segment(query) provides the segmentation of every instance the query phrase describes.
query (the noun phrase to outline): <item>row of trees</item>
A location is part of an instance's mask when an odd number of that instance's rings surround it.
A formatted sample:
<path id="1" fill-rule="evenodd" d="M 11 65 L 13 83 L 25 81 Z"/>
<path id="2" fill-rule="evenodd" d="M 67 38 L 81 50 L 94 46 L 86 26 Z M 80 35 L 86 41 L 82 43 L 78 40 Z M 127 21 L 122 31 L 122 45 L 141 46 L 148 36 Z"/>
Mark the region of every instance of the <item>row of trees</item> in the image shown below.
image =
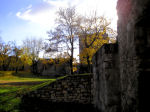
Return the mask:
<path id="1" fill-rule="evenodd" d="M 11 41 L 6 43 L 0 39 L 0 65 L 1 69 L 5 71 L 8 70 L 15 70 L 17 73 L 19 68 L 20 69 L 24 70 L 25 66 L 32 66 L 32 70 L 35 74 L 37 70 L 36 67 L 37 62 L 39 59 L 39 54 L 42 49 L 43 45 L 42 39 L 28 38 L 24 40 L 23 39 L 23 44 L 21 46 L 17 46 L 16 43 L 17 42 Z"/>
<path id="2" fill-rule="evenodd" d="M 42 39 L 32 38 L 26 38 L 26 39 L 22 41 L 22 45 L 21 46 L 17 46 L 15 41 L 10 41 L 6 43 L 0 38 L 0 70 L 7 71 L 7 70 L 11 70 L 16 71 L 16 73 L 20 70 L 24 71 L 25 70 L 30 71 L 35 74 L 38 74 L 45 70 L 46 70 L 48 64 L 51 65 L 53 65 L 55 67 L 54 72 L 55 71 L 57 67 L 61 67 L 59 66 L 63 64 L 63 65 L 68 66 L 68 62 L 69 58 L 67 53 L 59 53 L 54 57 L 53 55 L 45 55 L 50 53 L 52 52 L 48 52 L 46 48 L 45 50 L 45 46 L 47 45 Z M 43 55 L 43 57 L 41 56 L 39 55 Z M 66 71 L 62 72 L 65 73 L 65 72 Z M 47 57 L 49 56 L 49 58 Z M 45 57 L 47 58 L 44 58 Z"/>

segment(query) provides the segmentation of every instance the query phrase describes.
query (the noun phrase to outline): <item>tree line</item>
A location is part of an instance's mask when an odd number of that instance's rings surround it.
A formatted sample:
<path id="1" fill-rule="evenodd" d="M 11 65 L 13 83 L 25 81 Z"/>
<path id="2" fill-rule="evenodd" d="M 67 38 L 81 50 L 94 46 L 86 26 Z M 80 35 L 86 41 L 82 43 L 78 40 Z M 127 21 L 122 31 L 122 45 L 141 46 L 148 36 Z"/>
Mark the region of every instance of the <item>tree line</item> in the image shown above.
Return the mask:
<path id="1" fill-rule="evenodd" d="M 49 63 L 47 62 L 55 64 L 56 60 L 56 58 L 54 62 L 54 54 L 58 54 L 57 57 L 58 58 L 60 63 L 65 61 L 69 62 L 69 68 L 70 74 L 73 74 L 75 70 L 75 65 L 77 64 L 76 57 L 74 57 L 74 50 L 75 50 L 78 43 L 79 43 L 79 52 L 80 50 L 79 57 L 80 65 L 86 65 L 89 71 L 87 72 L 91 72 L 92 57 L 96 52 L 103 44 L 110 43 L 110 42 L 114 43 L 115 41 L 116 32 L 111 28 L 110 27 L 111 21 L 107 20 L 108 19 L 103 16 L 97 16 L 96 12 L 92 13 L 94 14 L 90 16 L 85 15 L 85 16 L 77 14 L 75 7 L 70 7 L 66 8 L 61 8 L 57 11 L 56 26 L 55 28 L 49 31 L 46 31 L 49 37 L 45 43 L 42 39 L 30 38 L 26 38 L 26 39 L 22 41 L 22 45 L 21 46 L 17 46 L 15 42 L 8 42 L 6 43 L 0 39 L 0 68 L 5 71 L 11 68 L 11 70 L 15 70 L 17 74 L 18 70 L 24 70 L 25 66 L 30 66 L 30 68 L 33 73 L 37 73 L 37 64 L 40 59 L 44 64 Z M 51 57 L 50 61 L 45 61 L 45 59 L 39 57 L 41 51 L 43 51 L 43 55 L 50 54 L 52 54 Z M 111 35 L 111 38 L 108 36 Z"/>
<path id="2" fill-rule="evenodd" d="M 1 70 L 7 71 L 8 70 L 15 70 L 16 72 L 17 73 L 19 69 L 24 70 L 25 68 L 25 66 L 30 66 L 28 67 L 32 66 L 31 72 L 32 71 L 34 74 L 36 71 L 36 65 L 37 61 L 41 58 L 39 58 L 39 54 L 42 49 L 43 44 L 42 39 L 30 38 L 31 39 L 27 38 L 21 43 L 24 43 L 20 46 L 17 46 L 16 42 L 14 41 L 4 42 L 1 38 L 0 41 L 0 66 Z"/>

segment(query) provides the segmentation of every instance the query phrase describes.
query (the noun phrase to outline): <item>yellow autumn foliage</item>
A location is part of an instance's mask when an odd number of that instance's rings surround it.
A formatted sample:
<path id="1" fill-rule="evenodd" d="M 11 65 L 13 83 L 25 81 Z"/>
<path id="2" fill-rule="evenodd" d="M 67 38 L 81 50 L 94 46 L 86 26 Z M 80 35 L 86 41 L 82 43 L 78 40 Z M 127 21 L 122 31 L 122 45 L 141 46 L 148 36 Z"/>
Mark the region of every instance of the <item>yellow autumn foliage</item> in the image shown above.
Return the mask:
<path id="1" fill-rule="evenodd" d="M 109 43 L 109 37 L 103 38 L 103 33 L 99 33 L 97 36 L 96 34 L 88 35 L 86 38 L 86 43 L 84 38 L 81 38 L 81 42 L 83 46 L 83 48 L 79 55 L 81 63 L 84 64 L 88 64 L 87 60 L 88 61 L 89 59 L 91 65 L 92 63 L 92 58 L 93 56 L 100 47 L 104 44 Z M 91 44 L 91 46 L 87 47 L 86 47 L 85 43 L 86 44 L 90 45 Z M 94 38 L 95 40 L 92 45 L 91 42 L 93 41 Z"/>

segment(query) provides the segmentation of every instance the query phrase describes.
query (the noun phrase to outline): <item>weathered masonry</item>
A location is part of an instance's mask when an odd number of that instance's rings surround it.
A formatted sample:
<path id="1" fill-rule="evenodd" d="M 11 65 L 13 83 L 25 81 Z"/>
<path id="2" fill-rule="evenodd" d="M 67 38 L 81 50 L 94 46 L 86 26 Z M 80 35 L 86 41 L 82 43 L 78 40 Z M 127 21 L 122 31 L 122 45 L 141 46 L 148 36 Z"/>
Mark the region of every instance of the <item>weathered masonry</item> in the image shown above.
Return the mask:
<path id="1" fill-rule="evenodd" d="M 93 66 L 94 76 L 94 105 L 102 112 L 146 112 L 149 108 L 147 103 L 149 98 L 149 94 L 150 76 L 150 0 L 118 0 L 117 8 L 118 12 L 118 34 L 117 41 L 118 41 L 116 45 L 104 45 L 96 54 L 93 58 L 94 68 Z"/>
<path id="2" fill-rule="evenodd" d="M 26 94 L 22 97 L 22 102 L 21 109 L 25 111 L 26 112 L 30 111 L 35 112 L 37 111 L 46 112 L 50 111 L 55 112 L 55 111 L 58 112 L 57 109 L 65 108 L 60 111 L 66 110 L 64 111 L 65 112 L 75 111 L 81 111 L 81 110 L 86 112 L 87 111 L 83 109 L 87 109 L 87 110 L 92 108 L 92 104 L 91 106 L 92 101 L 91 84 L 92 75 L 90 74 L 88 75 L 78 75 L 68 76 L 64 78 L 56 80 L 56 81 L 51 83 L 51 84 L 45 86 L 34 91 L 30 92 Z M 72 111 L 72 108 L 76 108 L 74 109 Z M 69 109 L 67 110 L 65 109 Z M 77 110 L 76 109 L 77 107 Z"/>
<path id="3" fill-rule="evenodd" d="M 120 81 L 119 73 L 118 48 L 117 44 L 110 44 L 102 46 L 102 48 L 97 52 L 93 58 L 93 70 L 94 74 L 93 79 L 94 80 L 93 85 L 93 102 L 97 109 L 98 108 L 100 111 L 105 112 L 117 112 L 118 109 L 119 111 L 120 105 L 120 89 L 119 89 L 120 84 L 119 79 Z"/>

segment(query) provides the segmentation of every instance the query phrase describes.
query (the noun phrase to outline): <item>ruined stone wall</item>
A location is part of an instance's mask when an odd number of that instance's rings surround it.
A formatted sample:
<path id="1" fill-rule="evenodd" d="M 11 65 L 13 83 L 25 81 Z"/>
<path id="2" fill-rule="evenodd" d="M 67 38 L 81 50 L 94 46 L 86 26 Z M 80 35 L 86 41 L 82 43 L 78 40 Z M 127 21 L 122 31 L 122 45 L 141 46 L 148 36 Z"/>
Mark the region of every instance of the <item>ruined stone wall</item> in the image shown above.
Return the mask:
<path id="1" fill-rule="evenodd" d="M 134 24 L 135 24 L 133 18 L 129 18 L 131 9 L 132 8 L 131 3 L 131 1 L 121 0 L 123 1 L 118 1 L 118 13 L 119 17 L 118 26 L 118 37 L 119 49 L 120 67 L 120 71 L 121 89 L 121 99 L 122 111 L 125 112 L 136 112 L 137 107 L 138 103 L 137 95 L 138 89 L 137 87 L 138 83 L 138 72 L 137 68 L 138 64 L 138 58 L 136 54 L 135 48 L 134 33 L 135 31 L 133 23 Z"/>
<path id="2" fill-rule="evenodd" d="M 122 112 L 133 112 L 144 111 L 144 110 L 143 106 L 141 111 L 140 105 L 141 106 L 145 104 L 141 103 L 144 102 L 144 95 L 146 96 L 147 93 L 145 87 L 146 89 L 147 84 L 145 83 L 147 82 L 149 78 L 148 74 L 150 74 L 149 70 L 150 68 L 150 52 L 149 54 L 150 48 L 150 41 L 149 43 L 150 35 L 150 28 L 149 24 L 150 16 L 149 4 L 149 0 L 118 0 L 117 10 L 118 10 L 118 38 L 119 49 L 120 65 L 121 95 Z M 140 100 L 140 96 L 141 98 L 143 100 Z"/>
<path id="3" fill-rule="evenodd" d="M 111 100 L 109 100 L 109 94 L 111 94 L 112 98 L 117 98 L 120 99 L 120 107 L 120 112 L 146 112 L 146 109 L 149 107 L 146 102 L 149 102 L 148 98 L 150 93 L 148 91 L 148 85 L 150 85 L 150 0 L 118 0 L 117 8 L 118 14 L 118 26 L 117 30 L 118 34 L 117 40 L 118 48 L 118 53 L 114 52 L 105 53 L 107 47 L 112 45 L 105 45 L 97 52 L 93 58 L 94 68 L 93 66 L 94 76 L 94 102 L 95 106 L 99 108 L 102 112 L 115 112 L 118 110 L 112 109 L 113 105 L 119 106 L 115 101 L 118 101 L 113 99 L 110 105 L 112 106 L 107 106 Z M 112 61 L 107 61 L 107 58 L 113 60 L 115 64 L 114 63 L 112 67 L 106 68 L 107 63 L 112 63 Z M 113 80 L 107 85 L 109 81 L 107 78 L 107 74 L 111 74 Z M 114 90 L 120 92 L 120 96 L 116 97 L 116 94 L 114 94 Z M 108 54 L 111 54 L 113 58 L 110 58 Z M 110 72 L 109 69 L 115 70 L 112 72 Z M 109 88 L 111 91 L 107 92 Z M 117 72 L 119 74 L 114 74 Z M 113 88 L 116 87 L 116 89 Z"/>
<path id="4" fill-rule="evenodd" d="M 93 60 L 93 83 L 93 102 L 96 108 L 98 108 L 99 111 L 100 109 L 100 112 L 120 112 L 120 82 L 119 71 L 118 50 L 118 45 L 116 44 L 107 44 L 103 46 L 102 46 L 100 50 L 94 55 Z"/>
<path id="5" fill-rule="evenodd" d="M 91 90 L 91 81 L 92 75 L 77 75 L 73 76 L 68 76 L 62 79 L 58 79 L 58 80 L 46 86 L 31 92 L 23 96 L 23 98 L 26 102 L 28 106 L 28 102 L 37 103 L 32 101 L 35 101 L 32 99 L 36 99 L 44 101 L 48 101 L 54 103 L 69 103 L 86 104 L 91 104 L 92 99 Z"/>

